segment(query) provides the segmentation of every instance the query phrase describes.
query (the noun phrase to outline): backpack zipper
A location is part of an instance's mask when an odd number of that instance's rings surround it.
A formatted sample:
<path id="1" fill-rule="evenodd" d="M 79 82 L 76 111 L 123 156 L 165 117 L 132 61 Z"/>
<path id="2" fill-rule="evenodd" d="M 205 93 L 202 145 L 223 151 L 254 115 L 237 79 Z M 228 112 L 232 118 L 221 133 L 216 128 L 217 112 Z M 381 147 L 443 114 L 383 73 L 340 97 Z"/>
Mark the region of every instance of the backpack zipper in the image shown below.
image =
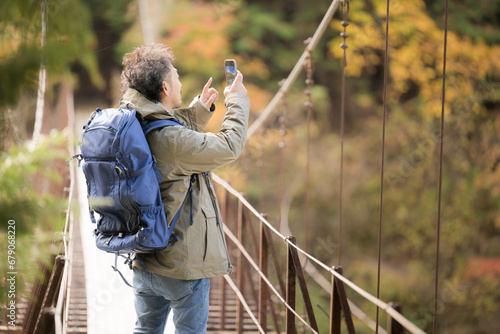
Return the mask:
<path id="1" fill-rule="evenodd" d="M 115 235 L 111 235 L 111 237 L 107 240 L 105 244 L 108 245 L 109 245 L 110 242 Z"/>
<path id="2" fill-rule="evenodd" d="M 117 133 L 117 130 L 113 128 L 108 126 L 104 126 L 100 125 L 101 126 L 96 126 L 91 128 L 87 128 L 86 131 L 86 132 L 90 132 L 96 130 L 106 130 L 111 132 L 115 134 Z"/>

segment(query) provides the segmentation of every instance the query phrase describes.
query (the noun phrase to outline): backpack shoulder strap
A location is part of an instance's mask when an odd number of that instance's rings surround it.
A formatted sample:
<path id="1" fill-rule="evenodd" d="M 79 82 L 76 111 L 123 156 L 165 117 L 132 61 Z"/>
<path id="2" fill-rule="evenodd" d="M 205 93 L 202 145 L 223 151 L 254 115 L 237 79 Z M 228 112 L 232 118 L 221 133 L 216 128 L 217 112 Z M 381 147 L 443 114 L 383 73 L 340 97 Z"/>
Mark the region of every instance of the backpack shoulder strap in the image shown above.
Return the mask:
<path id="1" fill-rule="evenodd" d="M 185 127 L 179 120 L 175 119 L 170 119 L 166 120 L 162 120 L 146 121 L 142 121 L 141 124 L 144 134 L 146 135 L 150 132 L 156 129 L 169 126 L 183 126 Z"/>

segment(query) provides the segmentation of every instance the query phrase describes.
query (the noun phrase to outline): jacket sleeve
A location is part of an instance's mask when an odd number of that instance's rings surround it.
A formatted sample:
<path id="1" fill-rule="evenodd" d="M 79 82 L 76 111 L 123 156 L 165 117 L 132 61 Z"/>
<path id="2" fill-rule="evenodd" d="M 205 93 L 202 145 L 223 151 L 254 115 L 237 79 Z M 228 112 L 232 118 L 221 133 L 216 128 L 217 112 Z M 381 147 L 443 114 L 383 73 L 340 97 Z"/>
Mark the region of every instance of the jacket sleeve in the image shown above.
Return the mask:
<path id="1" fill-rule="evenodd" d="M 250 105 L 250 100 L 246 95 L 239 93 L 231 93 L 227 95 L 225 103 L 227 110 L 221 129 L 218 133 L 202 133 L 178 126 L 172 127 L 168 127 L 161 129 L 153 139 L 155 148 L 154 153 L 157 159 L 171 166 L 172 170 L 177 174 L 188 175 L 195 173 L 207 172 L 227 164 L 237 159 L 240 155 L 244 147 L 248 125 L 248 121 Z"/>
<path id="2" fill-rule="evenodd" d="M 213 114 L 214 108 L 213 110 L 208 108 L 203 104 L 198 96 L 193 99 L 188 108 L 184 109 L 174 109 L 172 112 L 173 116 L 180 120 L 189 127 L 196 131 L 204 131 L 207 125 Z"/>
<path id="3" fill-rule="evenodd" d="M 199 131 L 204 131 L 213 114 L 215 110 L 215 105 L 212 105 L 213 108 L 207 108 L 205 104 L 201 102 L 200 97 L 198 96 L 193 99 L 193 100 L 190 105 L 190 107 L 194 107 L 198 125 Z"/>

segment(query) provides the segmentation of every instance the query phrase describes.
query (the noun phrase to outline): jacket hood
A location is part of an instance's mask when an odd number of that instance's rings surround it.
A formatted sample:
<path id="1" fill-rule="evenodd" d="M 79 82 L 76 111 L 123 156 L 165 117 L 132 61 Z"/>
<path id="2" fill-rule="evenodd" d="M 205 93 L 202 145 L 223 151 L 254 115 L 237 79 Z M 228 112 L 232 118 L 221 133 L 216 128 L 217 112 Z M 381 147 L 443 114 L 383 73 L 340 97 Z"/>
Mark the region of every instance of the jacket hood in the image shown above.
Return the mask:
<path id="1" fill-rule="evenodd" d="M 122 97 L 120 101 L 120 107 L 125 108 L 130 108 L 134 109 L 145 119 L 165 119 L 174 118 L 168 110 L 159 102 L 154 102 L 148 99 L 138 91 L 132 88 L 128 88 L 125 93 Z"/>

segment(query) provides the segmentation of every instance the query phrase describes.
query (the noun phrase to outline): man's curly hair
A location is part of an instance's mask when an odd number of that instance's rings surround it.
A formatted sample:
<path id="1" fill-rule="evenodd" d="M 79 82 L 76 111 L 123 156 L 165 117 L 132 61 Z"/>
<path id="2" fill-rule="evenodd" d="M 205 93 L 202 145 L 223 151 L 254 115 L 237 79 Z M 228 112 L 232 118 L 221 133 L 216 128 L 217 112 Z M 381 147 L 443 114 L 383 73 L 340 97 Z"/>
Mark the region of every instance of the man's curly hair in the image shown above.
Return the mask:
<path id="1" fill-rule="evenodd" d="M 155 43 L 137 47 L 131 52 L 124 55 L 123 62 L 123 69 L 121 75 L 121 90 L 122 94 L 129 88 L 135 89 L 149 99 L 156 102 L 161 102 L 160 94 L 162 90 L 162 82 L 167 80 L 167 76 L 173 67 L 174 56 L 170 47 L 160 43 Z"/>

